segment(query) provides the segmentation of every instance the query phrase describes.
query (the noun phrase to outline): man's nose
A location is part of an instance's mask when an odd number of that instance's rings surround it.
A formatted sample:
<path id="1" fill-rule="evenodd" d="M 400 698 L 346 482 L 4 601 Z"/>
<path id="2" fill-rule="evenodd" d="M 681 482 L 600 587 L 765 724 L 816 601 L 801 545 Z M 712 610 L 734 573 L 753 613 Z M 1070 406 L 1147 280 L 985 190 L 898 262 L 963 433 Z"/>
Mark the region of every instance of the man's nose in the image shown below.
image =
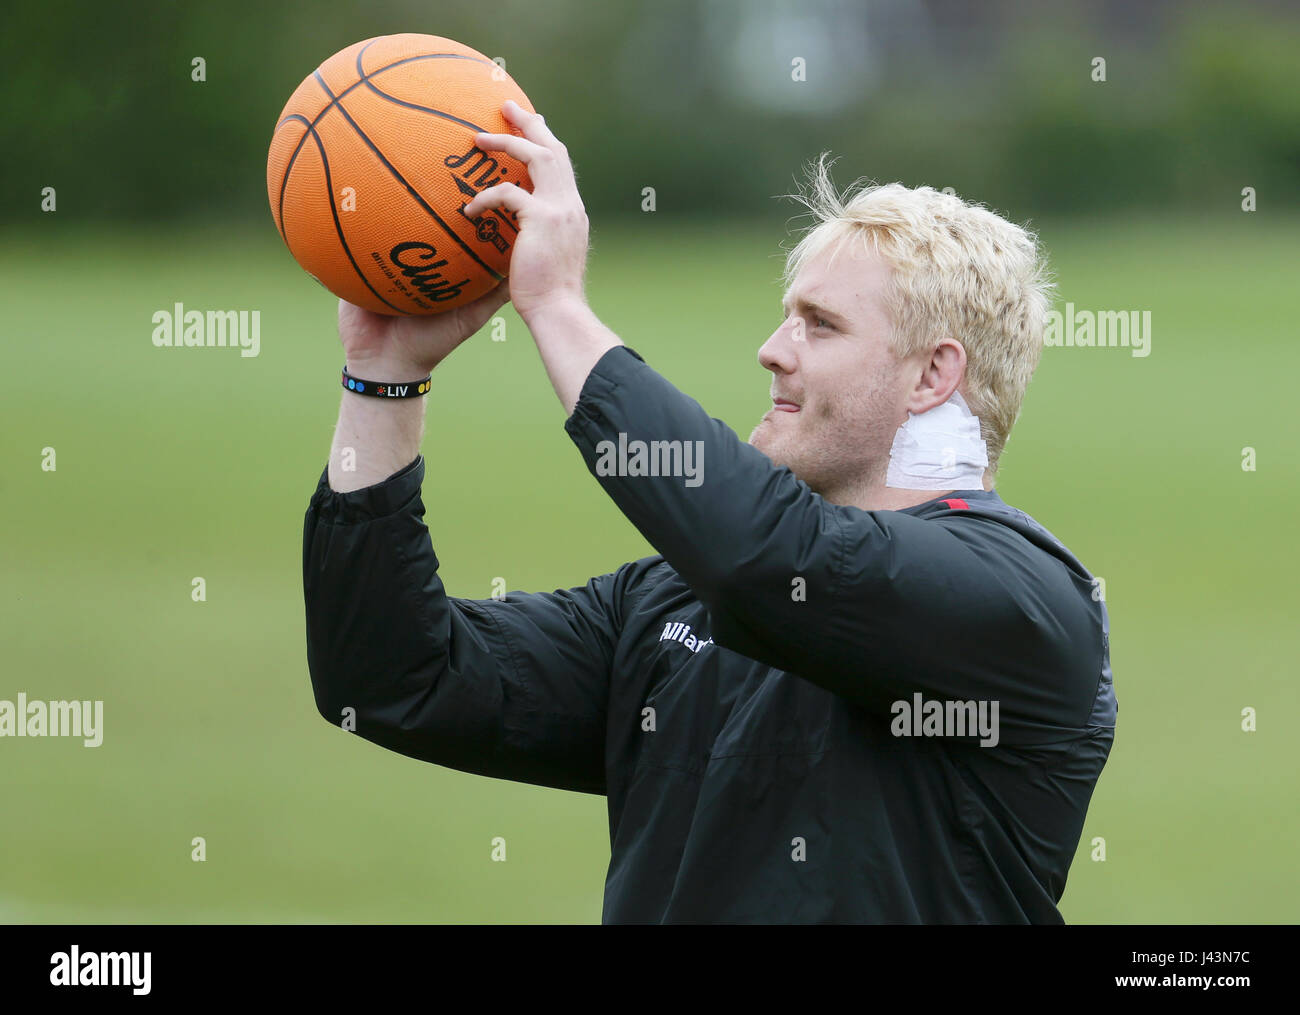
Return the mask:
<path id="1" fill-rule="evenodd" d="M 797 367 L 797 341 L 796 337 L 799 332 L 799 318 L 791 316 L 784 321 L 759 349 L 758 358 L 761 365 L 772 372 L 792 373 Z"/>

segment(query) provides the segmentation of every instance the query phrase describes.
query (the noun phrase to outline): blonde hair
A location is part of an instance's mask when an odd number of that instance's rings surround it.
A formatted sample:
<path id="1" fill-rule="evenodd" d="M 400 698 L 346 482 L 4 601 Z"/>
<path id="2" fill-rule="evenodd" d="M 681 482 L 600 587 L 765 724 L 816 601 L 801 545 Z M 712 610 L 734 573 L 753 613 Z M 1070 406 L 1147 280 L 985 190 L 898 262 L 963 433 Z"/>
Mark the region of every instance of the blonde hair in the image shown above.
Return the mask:
<path id="1" fill-rule="evenodd" d="M 1018 414 L 1029 382 L 1039 362 L 1053 284 L 1036 235 L 983 207 L 930 187 L 908 188 L 899 183 L 877 185 L 861 179 L 840 196 L 830 178 L 826 152 L 808 167 L 808 188 L 788 195 L 808 207 L 817 221 L 787 255 L 783 279 L 788 288 L 804 263 L 834 243 L 833 259 L 843 241 L 856 239 L 869 246 L 894 270 L 885 305 L 893 326 L 892 351 L 901 358 L 928 350 L 944 337 L 956 338 L 967 351 L 966 400 L 980 421 L 993 473 Z"/>

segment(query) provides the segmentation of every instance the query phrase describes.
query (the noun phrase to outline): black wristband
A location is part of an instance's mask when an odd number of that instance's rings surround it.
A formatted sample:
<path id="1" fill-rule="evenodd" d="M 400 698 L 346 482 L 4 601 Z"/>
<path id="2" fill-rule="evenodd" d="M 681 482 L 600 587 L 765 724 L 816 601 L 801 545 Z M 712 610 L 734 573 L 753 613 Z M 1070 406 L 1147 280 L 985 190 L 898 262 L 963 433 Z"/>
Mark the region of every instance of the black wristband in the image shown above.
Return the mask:
<path id="1" fill-rule="evenodd" d="M 428 393 L 431 386 L 431 374 L 418 381 L 379 382 L 359 379 L 349 374 L 345 363 L 342 372 L 342 383 L 344 388 L 355 393 L 377 397 L 390 398 L 416 398 Z"/>

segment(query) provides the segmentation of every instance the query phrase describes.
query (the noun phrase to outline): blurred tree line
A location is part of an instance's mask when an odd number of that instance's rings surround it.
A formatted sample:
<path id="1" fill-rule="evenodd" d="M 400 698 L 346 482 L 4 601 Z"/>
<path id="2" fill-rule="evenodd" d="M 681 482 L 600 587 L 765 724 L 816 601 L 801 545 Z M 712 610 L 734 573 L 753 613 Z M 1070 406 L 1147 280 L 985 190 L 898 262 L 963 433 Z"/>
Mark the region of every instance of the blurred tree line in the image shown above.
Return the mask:
<path id="1" fill-rule="evenodd" d="M 1045 213 L 1238 204 L 1243 186 L 1257 188 L 1261 210 L 1300 203 L 1300 15 L 1291 4 L 1067 3 L 1039 6 L 1024 0 L 587 0 L 499 0 L 495 3 L 224 0 L 220 3 L 127 0 L 120 4 L 23 0 L 7 5 L 0 45 L 7 88 L 0 138 L 4 222 L 38 219 L 42 188 L 56 187 L 61 220 L 149 220 L 188 216 L 234 218 L 266 215 L 265 157 L 275 119 L 292 90 L 328 55 L 359 39 L 408 30 L 451 37 L 499 58 L 573 153 L 588 210 L 603 216 L 641 214 L 644 187 L 654 187 L 659 213 L 721 216 L 793 212 L 771 198 L 792 189 L 803 163 L 824 148 L 842 156 L 835 173 L 842 185 L 859 176 L 946 187 L 1023 217 Z M 206 81 L 191 80 L 195 57 L 204 60 Z"/>

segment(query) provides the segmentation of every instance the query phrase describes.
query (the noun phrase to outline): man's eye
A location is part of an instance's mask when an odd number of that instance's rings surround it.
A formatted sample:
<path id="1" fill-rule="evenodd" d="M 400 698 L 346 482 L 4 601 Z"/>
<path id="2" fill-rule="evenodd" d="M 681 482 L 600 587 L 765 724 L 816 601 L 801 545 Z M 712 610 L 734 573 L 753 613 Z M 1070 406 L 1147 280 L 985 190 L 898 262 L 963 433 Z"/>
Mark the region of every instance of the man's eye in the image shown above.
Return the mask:
<path id="1" fill-rule="evenodd" d="M 812 319 L 814 323 L 814 328 L 824 327 L 830 330 L 836 330 L 833 324 L 823 318 L 814 316 Z M 783 322 L 790 317 L 791 311 L 783 309 L 781 318 Z"/>

